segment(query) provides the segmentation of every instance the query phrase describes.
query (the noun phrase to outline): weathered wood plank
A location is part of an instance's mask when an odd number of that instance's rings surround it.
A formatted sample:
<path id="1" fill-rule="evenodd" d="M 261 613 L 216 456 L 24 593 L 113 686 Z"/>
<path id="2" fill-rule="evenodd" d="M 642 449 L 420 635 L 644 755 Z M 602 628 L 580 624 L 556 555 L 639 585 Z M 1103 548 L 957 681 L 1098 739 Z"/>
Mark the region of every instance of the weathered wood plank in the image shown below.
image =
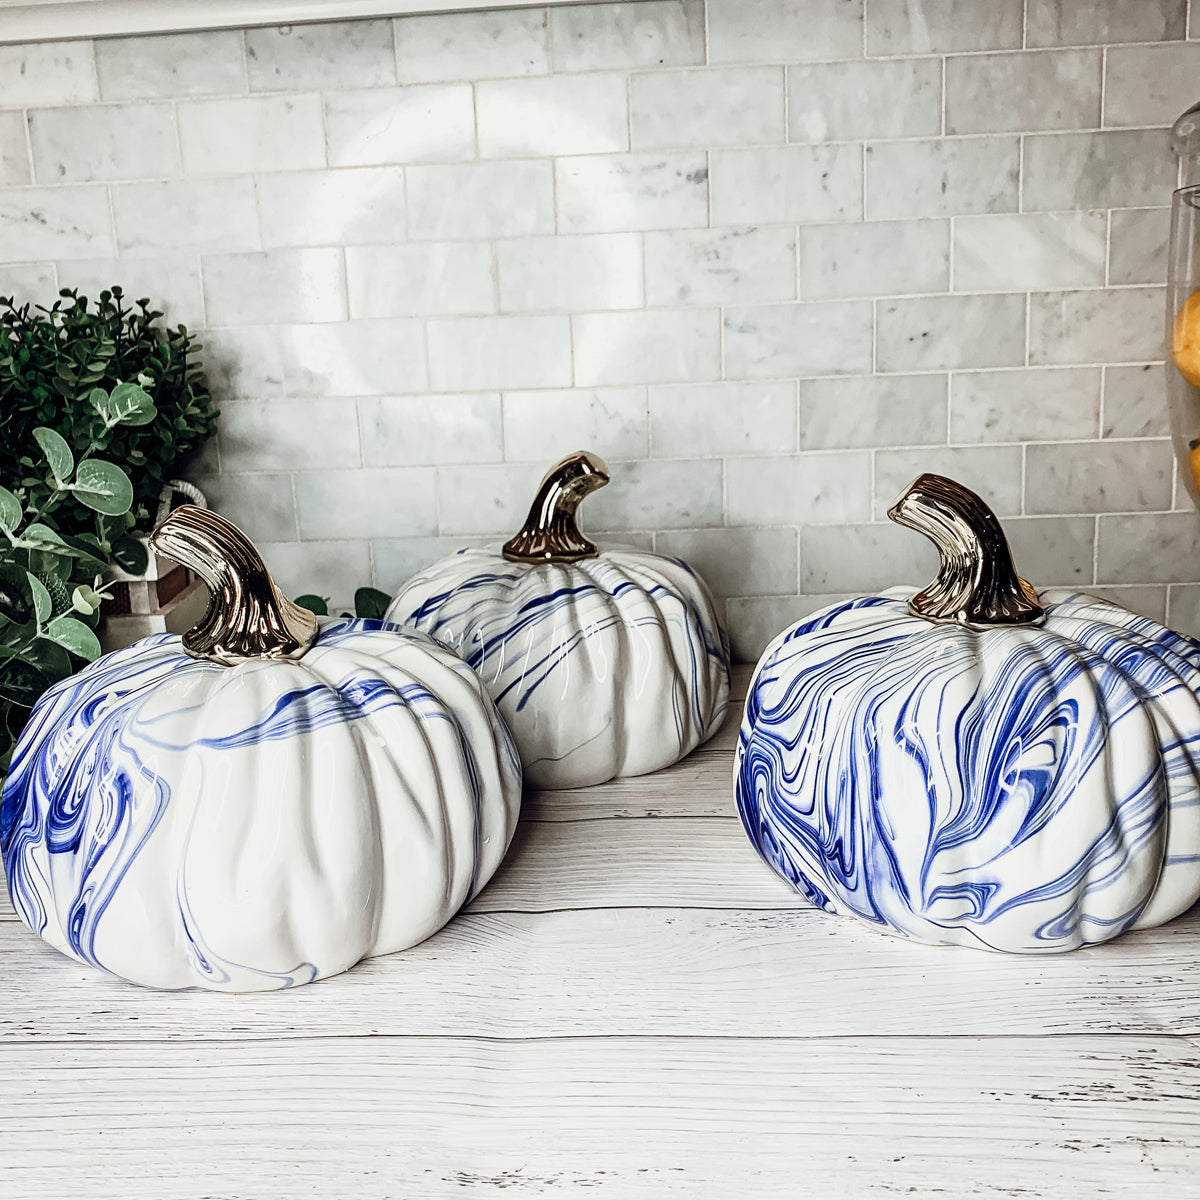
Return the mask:
<path id="1" fill-rule="evenodd" d="M 1194 1197 L 1200 1136 L 1200 1054 L 1184 1039 L 1098 1037 L 1035 1039 L 869 1039 L 853 1041 L 655 1038 L 509 1042 L 413 1038 L 190 1046 L 88 1044 L 65 1047 L 9 1047 L 0 1074 L 0 1192 L 27 1200 L 56 1198 L 189 1200 L 353 1195 L 360 1198 L 461 1196 L 473 1192 L 560 1196 L 817 1197 L 1099 1197 L 1151 1195 L 1157 1200 Z"/>

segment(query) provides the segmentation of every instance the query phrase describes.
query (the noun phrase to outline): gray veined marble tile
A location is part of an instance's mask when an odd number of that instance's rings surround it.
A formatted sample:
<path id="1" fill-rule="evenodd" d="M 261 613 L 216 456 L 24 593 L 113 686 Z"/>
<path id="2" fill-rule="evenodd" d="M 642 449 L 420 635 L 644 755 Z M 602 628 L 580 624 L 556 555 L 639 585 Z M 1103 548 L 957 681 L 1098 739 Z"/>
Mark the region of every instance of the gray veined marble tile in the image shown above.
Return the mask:
<path id="1" fill-rule="evenodd" d="M 779 634 L 801 620 L 837 602 L 852 599 L 850 594 L 822 594 L 812 596 L 798 595 L 776 596 L 743 596 L 731 597 L 726 600 L 726 626 L 730 636 L 734 662 L 755 663 L 771 641 Z"/>
<path id="2" fill-rule="evenodd" d="M 1022 497 L 1022 448 L 1018 446 L 961 446 L 910 449 L 880 450 L 875 453 L 874 515 L 877 520 L 885 520 L 887 510 L 916 477 L 923 473 L 930 472 L 946 475 L 978 493 L 998 516 L 1009 516 L 1021 513 Z"/>
<path id="3" fill-rule="evenodd" d="M 858 58 L 862 56 L 863 0 L 708 0 L 709 61 L 715 63 L 740 62 L 786 62 L 813 60 Z"/>
<path id="4" fill-rule="evenodd" d="M 301 471 L 323 468 L 359 468 L 362 463 L 354 401 L 344 399 L 280 400 L 228 401 L 222 404 L 218 438 L 222 471 L 233 473 L 247 473 Z"/>
<path id="5" fill-rule="evenodd" d="M 652 386 L 649 391 L 652 446 L 654 457 L 716 457 L 739 454 L 777 454 L 796 450 L 796 384 L 791 380 L 758 383 L 728 382 Z"/>
<path id="6" fill-rule="evenodd" d="M 292 597 L 307 594 L 315 594 L 329 598 L 330 612 L 353 611 L 353 595 L 356 588 L 370 581 L 370 544 L 364 539 L 342 541 L 264 542 L 257 545 L 273 578 L 285 594 Z"/>
<path id="7" fill-rule="evenodd" d="M 876 311 L 876 368 L 881 371 L 914 371 L 1024 365 L 1025 359 L 1026 297 L 1021 294 L 1000 294 L 879 300 Z"/>
<path id="8" fill-rule="evenodd" d="M 576 153 L 603 153 L 629 150 L 629 121 L 626 76 L 615 72 L 572 76 L 557 76 L 511 80 L 481 81 L 474 86 L 480 157 L 546 156 Z"/>
<path id="9" fill-rule="evenodd" d="M 492 247 L 486 242 L 434 242 L 404 245 L 348 246 L 345 251 L 350 317 L 355 318 L 444 315 L 453 314 L 487 314 L 495 311 Z"/>
<path id="10" fill-rule="evenodd" d="M 291 474 L 285 473 L 256 473 L 252 474 L 227 474 L 199 476 L 194 481 L 204 493 L 211 507 L 234 522 L 254 541 L 294 541 L 298 536 L 296 513 Z"/>
<path id="11" fill-rule="evenodd" d="M 869 143 L 866 148 L 866 217 L 876 219 L 948 216 L 972 213 L 1008 212 L 1017 210 L 1020 151 L 1018 138 L 997 136 Z"/>
<path id="12" fill-rule="evenodd" d="M 1030 363 L 1098 363 L 1143 362 L 1161 358 L 1163 353 L 1165 297 L 1163 288 L 1121 288 L 1104 290 L 1033 293 L 1030 298 L 1029 349 Z"/>
<path id="13" fill-rule="evenodd" d="M 98 99 L 99 93 L 93 44 L 90 40 L 43 42 L 0 46 L 0 107 L 16 108 L 66 104 L 82 104 Z"/>
<path id="14" fill-rule="evenodd" d="M 260 242 L 254 182 L 250 177 L 231 177 L 118 184 L 110 188 L 118 246 L 123 256 L 138 257 L 188 249 L 213 253 L 258 249 Z"/>
<path id="15" fill-rule="evenodd" d="M 265 399 L 283 395 L 284 387 L 283 357 L 279 330 L 270 326 L 252 326 L 237 328 L 209 328 L 204 331 L 202 362 L 206 378 L 214 396 L 219 401 L 246 399 Z"/>
<path id="16" fill-rule="evenodd" d="M 726 225 L 786 222 L 852 221 L 861 219 L 863 211 L 863 172 L 861 147 L 851 144 L 720 150 L 712 152 L 712 223 Z"/>
<path id="17" fill-rule="evenodd" d="M 54 264 L 47 262 L 36 263 L 32 262 L 13 265 L 0 265 L 0 296 L 12 298 L 19 307 L 25 304 L 50 306 L 57 295 L 59 286 Z"/>
<path id="18" fill-rule="evenodd" d="M 505 459 L 510 462 L 531 462 L 546 467 L 580 448 L 588 448 L 607 460 L 629 460 L 648 456 L 648 418 L 646 390 L 640 387 L 578 388 L 504 392 L 503 399 L 503 420 Z"/>
<path id="19" fill-rule="evenodd" d="M 796 239 L 794 227 L 790 226 L 726 227 L 706 230 L 647 233 L 645 239 L 646 303 L 652 305 L 667 305 L 675 303 L 742 303 L 796 299 Z"/>
<path id="20" fill-rule="evenodd" d="M 163 325 L 171 327 L 181 323 L 193 330 L 202 328 L 205 323 L 199 260 L 196 254 L 163 252 L 153 257 L 139 258 L 124 257 L 113 258 L 60 260 L 57 265 L 58 278 L 63 281 L 63 286 L 76 287 L 88 297 L 97 297 L 100 291 L 120 285 L 127 299 L 149 298 L 153 309 L 164 312 Z"/>
<path id="21" fill-rule="evenodd" d="M 340 247 L 222 255 L 207 255 L 202 258 L 205 306 L 210 322 L 217 325 L 270 324 L 281 322 L 313 322 L 346 320 L 345 262 Z"/>
<path id="22" fill-rule="evenodd" d="M 1026 35 L 1028 46 L 1099 44 L 1175 40 L 1184 38 L 1187 18 L 1187 0 L 1027 0 Z"/>
<path id="23" fill-rule="evenodd" d="M 701 309 L 584 313 L 571 316 L 576 385 L 584 387 L 615 384 L 651 383 L 714 379 L 720 378 L 720 312 L 715 309 Z"/>
<path id="24" fill-rule="evenodd" d="M 427 326 L 431 387 L 437 391 L 473 391 L 564 386 L 571 384 L 571 335 L 567 316 L 497 316 L 430 319 Z"/>
<path id="25" fill-rule="evenodd" d="M 1107 126 L 1171 125 L 1194 100 L 1193 96 L 1200 73 L 1200 46 L 1195 43 L 1108 47 L 1106 55 L 1105 95 L 1103 123 Z"/>
<path id="26" fill-rule="evenodd" d="M 953 373 L 950 386 L 950 433 L 953 442 L 1002 442 L 1094 439 L 1098 432 L 1102 370 L 1097 367 L 1061 368 L 1055 367 Z"/>
<path id="27" fill-rule="evenodd" d="M 350 79 L 356 87 L 383 86 L 397 82 L 391 22 L 387 20 L 355 20 L 338 22 L 276 26 L 246 29 L 245 40 L 249 89 L 253 92 L 317 90 L 343 88 Z"/>
<path id="28" fill-rule="evenodd" d="M 685 151 L 673 153 L 602 155 L 560 158 L 554 163 L 558 228 L 560 233 L 573 233 L 698 227 L 708 223 L 709 172 L 704 151 Z"/>
<path id="29" fill-rule="evenodd" d="M 256 186 L 263 247 L 375 244 L 403 242 L 407 225 L 404 168 L 395 166 L 272 173 L 257 176 Z"/>
<path id="30" fill-rule="evenodd" d="M 30 183 L 32 179 L 28 148 L 26 142 L 25 117 L 20 111 L 0 112 L 0 187 L 18 186 Z"/>
<path id="31" fill-rule="evenodd" d="M 671 531 L 658 534 L 655 539 L 655 552 L 682 559 L 697 571 L 717 596 L 741 596 L 790 595 L 795 593 L 798 576 L 798 539 L 796 528 L 721 528 Z"/>
<path id="32" fill-rule="evenodd" d="M 644 302 L 642 239 L 633 232 L 503 240 L 497 244 L 500 304 L 502 311 L 567 311 L 640 308 Z"/>
<path id="33" fill-rule="evenodd" d="M 541 476 L 541 468 L 532 465 L 480 464 L 467 466 L 443 466 L 436 469 L 436 493 L 439 535 L 473 535 L 483 539 L 500 541 L 509 537 L 521 527 Z M 592 496 L 583 511 L 589 518 L 597 496 Z M 592 524 L 589 519 L 580 524 Z"/>
<path id="34" fill-rule="evenodd" d="M 1174 458 L 1168 440 L 1144 440 L 1030 445 L 1026 452 L 1025 506 L 1027 513 L 1081 513 L 1149 511 L 1167 511 L 1171 507 Z"/>
<path id="35" fill-rule="evenodd" d="M 468 546 L 485 546 L 494 542 L 493 537 L 484 536 L 421 536 L 374 539 L 370 544 L 375 570 L 375 585 L 392 595 L 414 575 L 425 567 Z"/>
<path id="36" fill-rule="evenodd" d="M 954 56 L 946 59 L 946 133 L 957 134 L 1090 128 L 1100 124 L 1102 57 L 1100 50 L 1065 50 L 1061 51 L 1027 51 L 1005 54 Z"/>
<path id="37" fill-rule="evenodd" d="M 794 376 L 870 373 L 872 365 L 872 307 L 870 301 L 839 301 L 735 307 L 725 309 L 725 371 L 732 378 L 784 378 Z"/>
<path id="38" fill-rule="evenodd" d="M 545 74 L 549 69 L 546 14 L 543 9 L 480 11 L 397 18 L 394 32 L 399 82 L 407 84 L 498 77 L 519 77 Z"/>
<path id="39" fill-rule="evenodd" d="M 425 467 L 306 471 L 295 475 L 296 503 L 300 534 L 305 540 L 361 539 L 434 534 L 437 530 L 437 507 L 434 469 Z"/>
<path id="40" fill-rule="evenodd" d="M 681 459 L 609 463 L 612 482 L 589 498 L 586 519 L 588 528 L 614 531 L 683 529 L 718 526 L 722 523 L 722 462 L 716 459 Z"/>
<path id="41" fill-rule="evenodd" d="M 1146 616 L 1164 625 L 1169 624 L 1167 619 L 1168 591 L 1175 590 L 1165 585 L 1131 585 L 1101 586 L 1090 584 L 1079 589 L 1088 594 L 1115 604 L 1139 615 Z M 1180 632 L 1188 632 L 1179 626 L 1169 625 Z"/>
<path id="42" fill-rule="evenodd" d="M 918 54 L 1019 48 L 1022 43 L 1023 0 L 989 0 L 981 5 L 975 0 L 871 0 L 866 7 L 866 52 L 868 56 Z"/>
<path id="43" fill-rule="evenodd" d="M 1103 417 L 1102 436 L 1107 437 L 1162 437 L 1170 434 L 1164 380 L 1164 367 L 1160 363 L 1123 366 L 1110 365 L 1104 368 Z"/>
<path id="44" fill-rule="evenodd" d="M 402 466 L 499 462 L 502 456 L 501 401 L 498 393 L 361 398 L 358 404 L 364 459 L 367 466 Z"/>
<path id="45" fill-rule="evenodd" d="M 1200 585 L 1175 584 L 1168 587 L 1167 614 L 1155 617 L 1174 630 L 1195 639 L 1200 639 Z M 1125 591 L 1139 591 L 1143 589 L 1125 588 L 1108 589 L 1118 595 Z M 1154 617 L 1153 612 L 1145 614 Z"/>
<path id="46" fill-rule="evenodd" d="M 1110 584 L 1187 583 L 1194 578 L 1196 561 L 1200 560 L 1200 524 L 1194 511 L 1162 514 L 1101 515 L 1098 520 L 1097 582 Z"/>
<path id="47" fill-rule="evenodd" d="M 1091 516 L 1009 517 L 1004 520 L 1004 531 L 1018 572 L 1039 590 L 1048 587 L 1069 587 L 1091 590 L 1094 568 L 1095 519 Z"/>
<path id="48" fill-rule="evenodd" d="M 800 589 L 803 594 L 861 595 L 874 593 L 898 585 L 922 587 L 934 579 L 938 566 L 938 554 L 927 538 L 889 522 L 880 523 L 819 526 L 804 525 L 800 531 Z"/>
<path id="49" fill-rule="evenodd" d="M 320 96 L 313 94 L 290 96 L 263 96 L 232 99 L 181 101 L 176 107 L 184 173 L 189 175 L 230 174 L 322 167 L 326 165 L 325 139 Z"/>
<path id="50" fill-rule="evenodd" d="M 66 187 L 19 187 L 0 190 L 0 262 L 24 262 L 62 257 L 108 257 L 114 254 L 111 217 L 107 189 L 101 185 Z"/>
<path id="51" fill-rule="evenodd" d="M 803 451 L 859 447 L 867 448 L 915 445 L 944 445 L 947 440 L 947 376 L 936 374 L 923 374 L 800 380 L 799 385 L 799 446 Z"/>
<path id="52" fill-rule="evenodd" d="M 1025 137 L 1022 179 L 1023 207 L 1027 210 L 1069 210 L 1160 205 L 1174 188 L 1178 163 L 1170 148 L 1166 130 L 1119 130 L 1087 133 L 1036 134 Z"/>
<path id="53" fill-rule="evenodd" d="M 406 169 L 409 236 L 414 240 L 505 237 L 554 233 L 554 174 L 550 161 L 513 161 L 413 167 Z"/>
<path id="54" fill-rule="evenodd" d="M 94 47 L 101 97 L 105 100 L 153 99 L 210 95 L 237 95 L 246 92 L 246 72 L 241 31 L 236 30 L 98 39 Z"/>
<path id="55" fill-rule="evenodd" d="M 356 166 L 432 162 L 457 162 L 475 157 L 475 115 L 470 84 L 441 84 L 327 93 L 324 102 L 326 136 L 330 166 Z"/>
<path id="56" fill-rule="evenodd" d="M 49 183 L 173 177 L 179 174 L 180 164 L 173 111 L 169 104 L 143 104 L 135 105 L 99 105 L 86 108 L 56 108 L 32 110 L 28 116 L 35 175 L 39 182 Z"/>
<path id="57" fill-rule="evenodd" d="M 708 68 L 704 69 L 633 73 L 629 82 L 631 143 L 634 150 L 696 146 L 721 146 L 781 143 L 785 140 L 783 71 L 782 67 Z"/>
<path id="58" fill-rule="evenodd" d="M 949 286 L 950 221 L 942 219 L 906 221 L 889 221 L 800 226 L 798 243 L 800 294 L 803 299 L 882 296 L 947 291 Z"/>
<path id="59" fill-rule="evenodd" d="M 938 135 L 941 131 L 942 87 L 941 60 L 932 57 L 900 60 L 789 65 L 788 74 L 788 138 L 794 142 L 817 142 Z"/>
<path id="60" fill-rule="evenodd" d="M 1104 282 L 1108 220 L 1104 212 L 1086 211 L 1068 213 L 1005 214 L 961 217 L 954 222 L 954 289 L 958 291 L 992 291 L 1102 286 Z"/>
<path id="61" fill-rule="evenodd" d="M 1167 277 L 1167 247 L 1170 229 L 1170 208 L 1149 208 L 1145 209 L 1114 209 L 1110 215 L 1109 256 L 1109 285 L 1148 284 L 1164 283 Z"/>
<path id="62" fill-rule="evenodd" d="M 381 394 L 407 394 L 429 391 L 424 330 L 419 320 L 385 319 L 337 323 L 288 325 L 278 329 L 287 394 L 291 396 L 329 396 L 344 397 Z"/>
<path id="63" fill-rule="evenodd" d="M 549 10 L 553 47 L 552 63 L 555 71 L 583 71 L 638 67 L 702 65 L 705 58 L 705 6 L 702 0 L 650 0 L 636 4 L 621 3 L 593 4 L 553 8 Z"/>
<path id="64" fill-rule="evenodd" d="M 871 469 L 871 455 L 865 451 L 730 458 L 726 463 L 726 516 L 729 524 L 738 526 L 807 525 L 850 522 L 868 518 Z"/>

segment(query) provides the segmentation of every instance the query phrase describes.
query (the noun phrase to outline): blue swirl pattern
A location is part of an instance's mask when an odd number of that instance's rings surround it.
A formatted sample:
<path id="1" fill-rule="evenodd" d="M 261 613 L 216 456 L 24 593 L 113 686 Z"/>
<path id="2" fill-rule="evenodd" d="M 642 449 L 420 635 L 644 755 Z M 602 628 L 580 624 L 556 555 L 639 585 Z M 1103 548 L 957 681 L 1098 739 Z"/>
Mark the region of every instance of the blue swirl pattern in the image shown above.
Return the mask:
<path id="1" fill-rule="evenodd" d="M 381 621 L 328 621 L 300 662 L 250 661 L 231 668 L 186 656 L 176 635 L 157 635 L 101 659 L 42 697 L 20 741 L 0 799 L 0 845 L 14 907 L 27 925 L 62 952 L 124 978 L 156 986 L 252 990 L 290 986 L 343 970 L 363 957 L 402 948 L 430 935 L 486 883 L 509 842 L 519 807 L 520 769 L 513 741 L 479 682 L 455 656 L 421 635 Z"/>
<path id="2" fill-rule="evenodd" d="M 479 673 L 512 730 L 522 758 L 526 782 L 535 787 L 574 788 L 663 768 L 684 755 L 719 728 L 728 700 L 729 646 L 707 586 L 685 563 L 670 557 L 613 548 L 596 557 L 569 564 L 523 564 L 506 561 L 497 550 L 463 550 L 426 568 L 404 586 L 389 607 L 387 617 L 422 630 L 455 650 Z"/>
<path id="3" fill-rule="evenodd" d="M 828 607 L 783 633 L 767 648 L 751 680 L 734 764 L 738 810 L 754 847 L 777 873 L 818 906 L 924 942 L 1033 953 L 1069 950 L 1170 920 L 1200 897 L 1200 644 L 1094 597 L 1054 591 L 1043 593 L 1045 625 L 974 631 L 909 616 L 906 589 Z"/>

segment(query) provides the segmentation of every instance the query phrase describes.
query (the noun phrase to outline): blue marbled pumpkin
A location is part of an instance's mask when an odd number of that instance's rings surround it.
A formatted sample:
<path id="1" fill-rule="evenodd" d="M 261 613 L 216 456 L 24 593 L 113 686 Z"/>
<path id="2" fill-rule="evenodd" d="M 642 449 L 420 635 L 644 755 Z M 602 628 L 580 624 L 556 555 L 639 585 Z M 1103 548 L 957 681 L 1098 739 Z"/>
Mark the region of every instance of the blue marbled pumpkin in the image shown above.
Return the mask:
<path id="1" fill-rule="evenodd" d="M 1042 592 L 1045 623 L 983 629 L 930 622 L 909 612 L 912 589 L 897 589 L 828 607 L 780 634 L 762 655 L 749 687 L 735 764 L 736 804 L 753 845 L 776 872 L 820 907 L 920 941 L 1016 952 L 1065 951 L 1168 921 L 1200 897 L 1200 644 L 1097 598 L 1060 591 Z"/>

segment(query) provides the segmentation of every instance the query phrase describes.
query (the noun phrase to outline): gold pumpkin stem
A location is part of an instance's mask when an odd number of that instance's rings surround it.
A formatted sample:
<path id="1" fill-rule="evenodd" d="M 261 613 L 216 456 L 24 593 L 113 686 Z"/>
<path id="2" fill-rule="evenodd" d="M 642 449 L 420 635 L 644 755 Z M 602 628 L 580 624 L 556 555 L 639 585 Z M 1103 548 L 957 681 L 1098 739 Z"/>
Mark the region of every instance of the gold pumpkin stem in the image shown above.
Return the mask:
<path id="1" fill-rule="evenodd" d="M 606 465 L 598 456 L 586 451 L 580 451 L 566 457 L 548 471 L 542 481 L 523 528 L 503 546 L 502 553 L 506 560 L 525 563 L 558 562 L 568 563 L 598 555 L 597 547 L 579 532 L 576 521 L 576 511 L 584 496 L 608 483 L 610 478 Z"/>
<path id="2" fill-rule="evenodd" d="M 182 637 L 184 649 L 189 655 L 231 666 L 255 658 L 298 659 L 306 652 L 317 633 L 317 618 L 282 595 L 250 540 L 232 523 L 209 510 L 186 504 L 173 511 L 157 526 L 149 541 L 155 551 L 192 569 L 208 587 L 211 601 L 203 619 Z"/>
<path id="3" fill-rule="evenodd" d="M 908 610 L 915 615 L 934 622 L 962 624 L 972 628 L 1037 623 L 1045 615 L 1034 588 L 1017 574 L 1006 538 L 996 516 L 978 495 L 954 481 L 932 473 L 919 476 L 887 512 L 890 519 L 929 537 L 940 551 L 941 561 L 937 579 L 911 599 Z"/>

